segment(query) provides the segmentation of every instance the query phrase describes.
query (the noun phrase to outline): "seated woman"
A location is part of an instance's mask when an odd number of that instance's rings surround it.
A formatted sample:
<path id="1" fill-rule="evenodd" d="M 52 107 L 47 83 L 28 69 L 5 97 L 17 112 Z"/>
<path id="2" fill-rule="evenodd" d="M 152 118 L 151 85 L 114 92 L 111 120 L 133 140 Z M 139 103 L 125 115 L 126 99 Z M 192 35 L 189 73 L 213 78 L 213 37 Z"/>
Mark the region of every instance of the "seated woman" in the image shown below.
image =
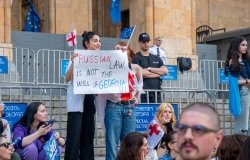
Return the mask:
<path id="1" fill-rule="evenodd" d="M 9 143 L 11 140 L 11 132 L 9 122 L 5 119 L 3 119 L 3 114 L 5 106 L 3 102 L 1 100 L 0 102 L 0 118 L 2 122 L 3 126 L 3 132 L 2 130 L 1 135 L 5 136 L 5 137 Z"/>
<path id="2" fill-rule="evenodd" d="M 7 139 L 2 135 L 0 135 L 0 160 L 11 160 L 11 155 L 13 151 L 13 148 L 10 143 L 8 143 Z"/>
<path id="3" fill-rule="evenodd" d="M 165 138 L 165 145 L 167 150 L 166 154 L 159 158 L 159 160 L 170 160 L 174 159 L 176 160 L 181 159 L 181 158 L 178 153 L 177 142 L 177 132 L 175 131 L 171 131 L 173 132 L 168 133 Z"/>
<path id="4" fill-rule="evenodd" d="M 147 137 L 145 134 L 137 132 L 130 132 L 123 140 L 121 144 L 120 149 L 117 156 L 117 160 L 146 160 L 147 155 L 148 151 Z"/>
<path id="5" fill-rule="evenodd" d="M 19 138 L 20 136 L 21 140 L 15 145 L 16 150 L 19 154 L 23 160 L 45 160 L 46 157 L 44 148 L 43 147 L 45 144 L 50 138 L 52 136 L 54 136 L 60 146 L 58 150 L 62 150 L 61 146 L 64 146 L 65 142 L 60 136 L 58 132 L 56 132 L 55 131 L 55 135 L 53 135 L 54 132 L 53 132 L 51 124 L 50 125 L 46 125 L 46 121 L 48 113 L 47 112 L 45 107 L 43 103 L 39 102 L 33 102 L 28 105 L 24 114 L 22 118 L 14 125 L 13 130 L 13 139 L 15 140 Z"/>
<path id="6" fill-rule="evenodd" d="M 149 148 L 149 155 L 151 158 L 152 159 L 157 159 L 157 156 L 160 157 L 164 154 L 166 150 L 162 148 L 166 148 L 164 147 L 160 147 L 165 145 L 164 144 L 165 138 L 167 134 L 173 131 L 173 127 L 175 126 L 176 120 L 173 107 L 170 103 L 162 103 L 159 107 L 154 118 L 150 123 L 147 130 L 148 139 L 147 137 Z M 152 132 L 153 130 L 152 129 L 159 131 L 159 132 L 157 135 Z M 156 152 L 157 150 L 157 154 L 156 156 Z"/>

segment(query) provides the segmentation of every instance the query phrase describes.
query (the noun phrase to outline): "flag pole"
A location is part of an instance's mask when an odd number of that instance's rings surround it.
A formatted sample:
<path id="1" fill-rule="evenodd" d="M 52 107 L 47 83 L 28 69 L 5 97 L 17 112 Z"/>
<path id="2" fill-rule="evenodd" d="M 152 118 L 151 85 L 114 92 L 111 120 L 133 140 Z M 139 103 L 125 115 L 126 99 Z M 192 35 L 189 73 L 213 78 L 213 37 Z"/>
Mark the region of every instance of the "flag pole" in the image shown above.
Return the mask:
<path id="1" fill-rule="evenodd" d="M 136 28 L 136 25 L 135 25 L 132 32 L 130 37 L 127 43 L 127 47 L 129 45 L 131 38 L 132 37 L 134 32 Z"/>

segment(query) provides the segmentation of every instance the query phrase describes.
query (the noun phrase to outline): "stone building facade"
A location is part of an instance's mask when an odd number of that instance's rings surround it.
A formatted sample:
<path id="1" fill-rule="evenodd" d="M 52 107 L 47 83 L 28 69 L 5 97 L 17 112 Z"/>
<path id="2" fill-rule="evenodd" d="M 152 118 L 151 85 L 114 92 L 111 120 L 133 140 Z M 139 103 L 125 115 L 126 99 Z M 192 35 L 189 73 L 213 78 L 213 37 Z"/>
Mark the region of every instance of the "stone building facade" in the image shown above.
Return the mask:
<path id="1" fill-rule="evenodd" d="M 122 18 L 122 23 L 115 25 L 111 24 L 111 20 L 109 13 L 110 4 L 111 0 L 32 0 L 41 19 L 41 32 L 60 34 L 66 34 L 75 27 L 79 36 L 85 30 L 92 30 L 98 32 L 101 36 L 110 37 L 118 37 L 123 26 L 132 26 L 136 25 L 136 29 L 132 38 L 130 44 L 135 51 L 138 51 L 138 35 L 142 32 L 148 32 L 152 39 L 156 36 L 161 36 L 163 40 L 162 48 L 166 51 L 168 57 L 187 56 L 196 57 L 196 28 L 202 25 L 207 25 L 215 29 L 224 28 L 228 31 L 243 28 L 250 27 L 250 13 L 249 8 L 250 4 L 250 0 L 161 0 L 121 0 Z M 0 27 L 1 31 L 0 38 L 0 43 L 7 43 L 11 44 L 11 31 L 19 31 L 23 30 L 28 8 L 28 0 L 12 0 L 12 5 L 10 4 L 11 0 L 0 0 Z"/>

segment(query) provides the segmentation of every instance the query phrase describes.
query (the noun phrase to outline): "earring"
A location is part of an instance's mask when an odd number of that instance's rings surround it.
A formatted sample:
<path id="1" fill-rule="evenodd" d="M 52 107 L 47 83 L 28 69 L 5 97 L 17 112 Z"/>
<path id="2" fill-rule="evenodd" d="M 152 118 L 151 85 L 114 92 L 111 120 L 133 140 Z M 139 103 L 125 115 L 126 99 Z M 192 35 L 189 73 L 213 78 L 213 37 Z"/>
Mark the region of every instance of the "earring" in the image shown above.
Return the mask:
<path id="1" fill-rule="evenodd" d="M 217 156 L 216 155 L 217 149 L 216 147 L 213 149 L 212 156 L 213 157 Z"/>

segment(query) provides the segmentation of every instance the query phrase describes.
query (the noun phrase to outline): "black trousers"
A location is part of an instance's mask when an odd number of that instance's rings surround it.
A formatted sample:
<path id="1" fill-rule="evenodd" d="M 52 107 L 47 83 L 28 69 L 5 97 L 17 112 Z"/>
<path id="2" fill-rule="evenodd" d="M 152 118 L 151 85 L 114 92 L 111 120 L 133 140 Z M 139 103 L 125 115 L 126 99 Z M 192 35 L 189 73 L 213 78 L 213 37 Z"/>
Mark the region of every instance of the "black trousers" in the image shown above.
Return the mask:
<path id="1" fill-rule="evenodd" d="M 68 112 L 67 131 L 66 145 L 65 152 L 65 156 L 64 160 L 94 160 L 94 144 L 93 144 L 95 129 L 95 122 L 94 118 L 96 110 L 94 104 L 94 96 L 92 95 L 85 95 L 84 104 L 84 111 L 83 113 L 79 112 Z"/>
<path id="2" fill-rule="evenodd" d="M 157 102 L 155 97 L 155 95 L 156 97 L 155 92 L 148 92 L 149 98 L 149 103 L 162 103 L 161 94 L 161 92 L 156 92 L 157 94 Z M 141 103 L 147 103 L 147 94 L 141 94 Z"/>

